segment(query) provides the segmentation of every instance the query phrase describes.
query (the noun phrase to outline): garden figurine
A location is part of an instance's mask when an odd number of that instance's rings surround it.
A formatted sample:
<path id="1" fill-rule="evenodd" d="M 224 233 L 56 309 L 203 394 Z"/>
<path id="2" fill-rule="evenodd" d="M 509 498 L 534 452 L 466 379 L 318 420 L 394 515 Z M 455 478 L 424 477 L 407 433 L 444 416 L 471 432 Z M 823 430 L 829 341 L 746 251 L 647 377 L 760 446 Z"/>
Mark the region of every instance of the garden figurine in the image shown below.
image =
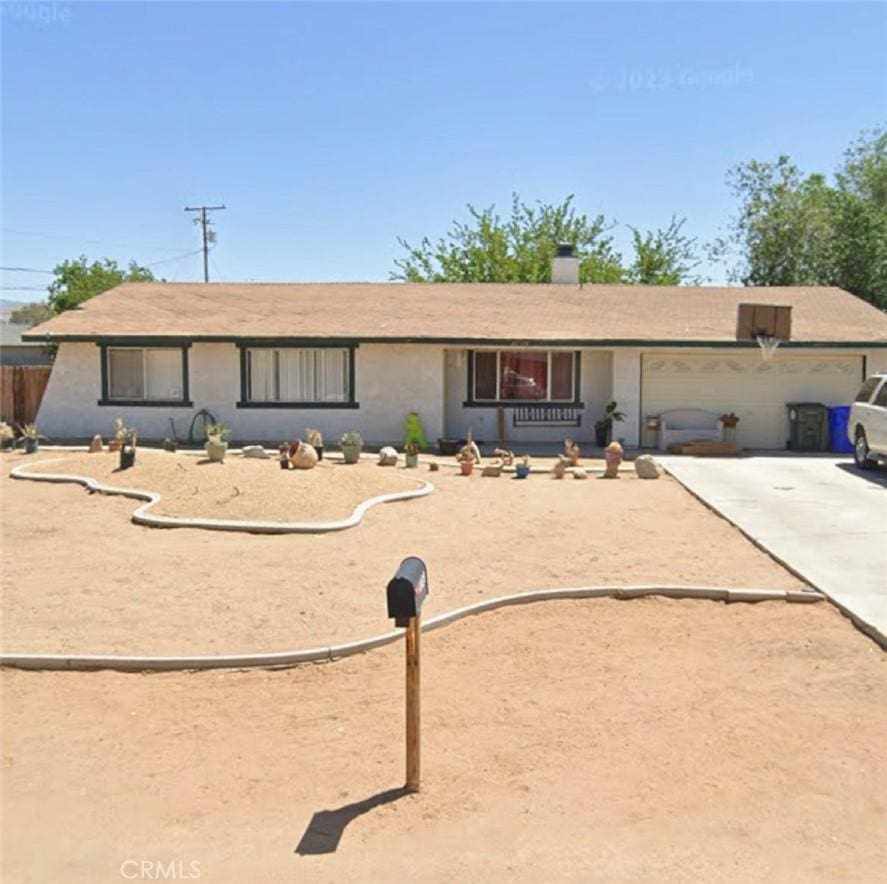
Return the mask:
<path id="1" fill-rule="evenodd" d="M 618 478 L 618 470 L 623 458 L 623 449 L 619 442 L 613 441 L 608 444 L 604 453 L 606 465 L 604 478 Z"/>

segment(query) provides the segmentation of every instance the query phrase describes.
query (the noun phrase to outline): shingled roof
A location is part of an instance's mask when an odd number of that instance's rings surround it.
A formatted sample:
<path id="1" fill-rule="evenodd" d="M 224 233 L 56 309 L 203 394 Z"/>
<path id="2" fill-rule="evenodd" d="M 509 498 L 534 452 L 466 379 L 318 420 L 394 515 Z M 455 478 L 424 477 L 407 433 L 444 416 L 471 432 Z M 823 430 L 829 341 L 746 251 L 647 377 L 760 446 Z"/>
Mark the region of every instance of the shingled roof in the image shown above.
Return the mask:
<path id="1" fill-rule="evenodd" d="M 690 287 L 591 285 L 342 283 L 145 283 L 122 284 L 30 330 L 29 340 L 88 340 L 102 338 L 175 338 L 211 340 L 294 338 L 377 341 L 501 342 L 505 341 L 599 343 L 735 342 L 737 308 L 740 302 L 792 306 L 792 341 L 834 345 L 855 344 L 887 346 L 887 314 L 841 289 L 829 287 Z"/>

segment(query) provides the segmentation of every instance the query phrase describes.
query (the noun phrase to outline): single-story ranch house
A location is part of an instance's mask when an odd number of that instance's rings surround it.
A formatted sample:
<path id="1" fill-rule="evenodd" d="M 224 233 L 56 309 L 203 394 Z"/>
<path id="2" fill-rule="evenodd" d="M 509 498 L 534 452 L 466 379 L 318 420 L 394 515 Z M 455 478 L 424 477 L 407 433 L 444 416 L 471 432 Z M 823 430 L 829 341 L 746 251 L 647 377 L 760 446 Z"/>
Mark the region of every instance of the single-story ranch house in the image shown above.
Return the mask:
<path id="1" fill-rule="evenodd" d="M 629 447 L 650 444 L 645 418 L 670 409 L 697 408 L 738 414 L 737 443 L 747 448 L 784 449 L 788 435 L 787 402 L 848 404 L 867 373 L 887 369 L 887 314 L 835 287 L 671 287 L 561 284 L 195 284 L 125 283 L 32 329 L 25 338 L 58 344 L 58 353 L 38 417 L 41 432 L 54 440 L 108 436 L 118 415 L 145 440 L 171 436 L 170 418 L 182 437 L 196 411 L 204 408 L 232 427 L 232 441 L 276 442 L 302 435 L 306 427 L 319 427 L 330 444 L 345 430 L 358 430 L 368 444 L 400 443 L 406 413 L 418 412 L 428 439 L 463 437 L 468 429 L 486 445 L 505 439 L 513 449 L 572 437 L 589 444 L 607 402 L 614 399 L 625 416 L 613 433 Z M 768 362 L 755 336 L 775 333 L 783 341 Z"/>

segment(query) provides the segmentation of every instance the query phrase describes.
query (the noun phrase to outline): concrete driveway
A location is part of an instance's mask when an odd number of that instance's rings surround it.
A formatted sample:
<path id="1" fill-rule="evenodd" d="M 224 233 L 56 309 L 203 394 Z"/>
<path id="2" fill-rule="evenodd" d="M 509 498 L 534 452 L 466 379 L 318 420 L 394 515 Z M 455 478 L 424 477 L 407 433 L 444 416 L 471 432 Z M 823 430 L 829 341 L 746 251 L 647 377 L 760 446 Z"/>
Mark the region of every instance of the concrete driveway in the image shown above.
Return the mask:
<path id="1" fill-rule="evenodd" d="M 887 646 L 887 468 L 865 472 L 857 470 L 849 457 L 759 456 L 737 459 L 692 458 L 662 455 L 656 459 L 686 487 L 770 553 L 835 602 L 883 646 Z"/>

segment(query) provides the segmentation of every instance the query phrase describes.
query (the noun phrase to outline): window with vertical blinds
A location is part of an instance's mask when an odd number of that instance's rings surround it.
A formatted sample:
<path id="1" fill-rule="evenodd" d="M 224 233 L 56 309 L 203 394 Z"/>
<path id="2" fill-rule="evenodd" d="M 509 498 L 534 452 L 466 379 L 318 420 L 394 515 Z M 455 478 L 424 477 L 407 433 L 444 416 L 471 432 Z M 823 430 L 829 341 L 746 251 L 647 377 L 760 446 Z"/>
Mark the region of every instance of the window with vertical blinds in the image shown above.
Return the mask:
<path id="1" fill-rule="evenodd" d="M 246 355 L 248 401 L 252 403 L 347 403 L 350 399 L 350 354 L 348 348 L 250 348 Z"/>
<path id="2" fill-rule="evenodd" d="M 182 348 L 153 348 L 109 347 L 106 354 L 108 387 L 106 394 L 111 400 L 123 401 L 145 401 L 174 402 L 184 399 L 184 363 Z"/>

